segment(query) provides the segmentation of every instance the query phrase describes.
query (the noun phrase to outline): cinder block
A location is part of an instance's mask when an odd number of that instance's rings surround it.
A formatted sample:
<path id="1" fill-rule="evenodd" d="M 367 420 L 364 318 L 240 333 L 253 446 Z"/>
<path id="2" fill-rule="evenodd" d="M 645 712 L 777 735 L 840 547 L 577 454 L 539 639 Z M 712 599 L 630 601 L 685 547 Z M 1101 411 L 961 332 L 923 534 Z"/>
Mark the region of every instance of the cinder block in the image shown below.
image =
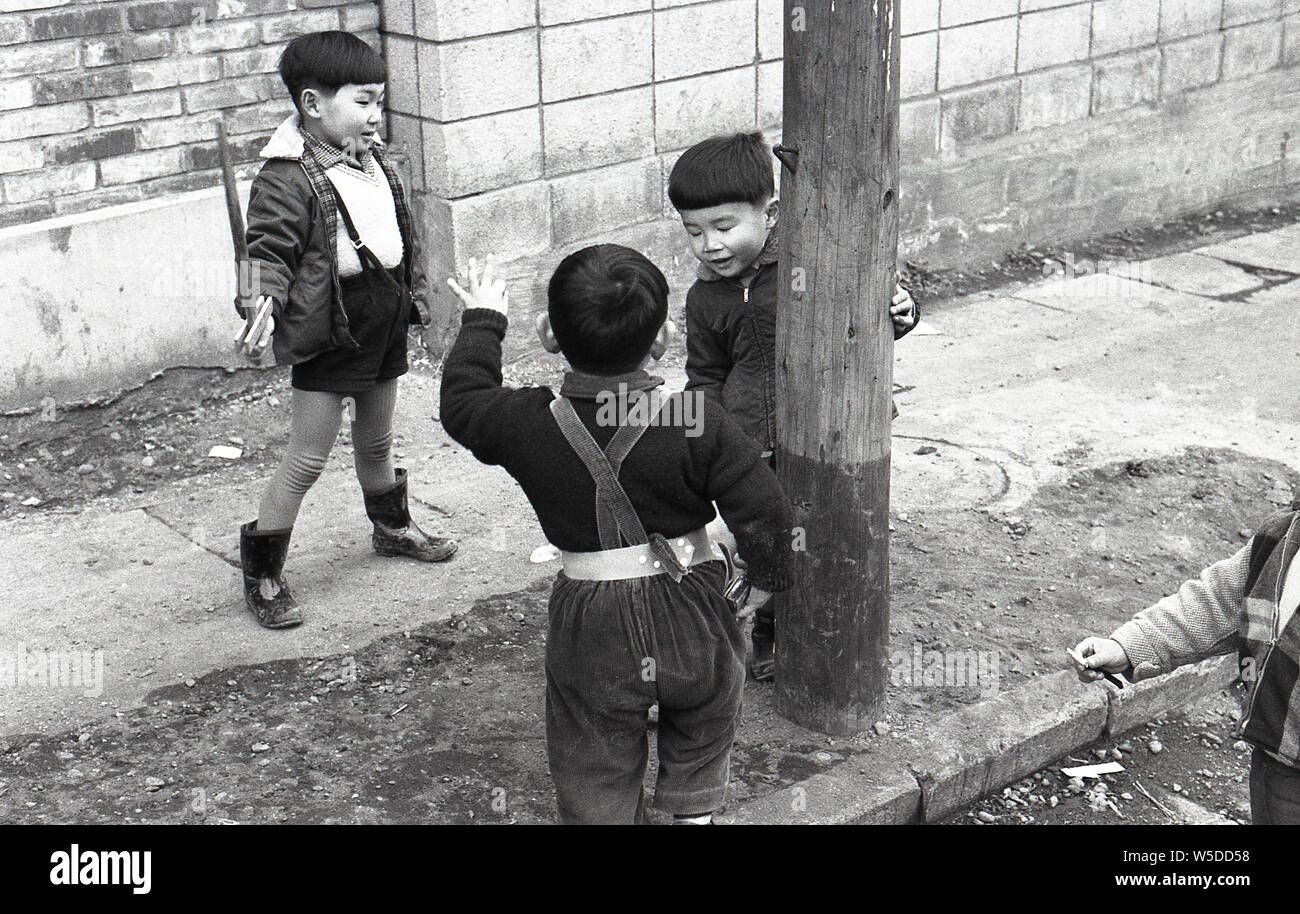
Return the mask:
<path id="1" fill-rule="evenodd" d="M 993 791 L 1010 784 L 1102 736 L 1107 717 L 1106 696 L 1098 686 L 1081 684 L 1073 673 L 1063 671 L 1038 677 L 1019 687 L 960 710 L 942 721 L 909 755 L 915 760 L 908 763 L 922 790 L 922 820 L 932 822 Z"/>
<path id="2" fill-rule="evenodd" d="M 113 157 L 99 162 L 100 176 L 102 185 L 109 185 L 133 183 L 172 174 L 176 174 L 186 170 L 181 147 L 174 147 L 148 151 Z"/>
<path id="3" fill-rule="evenodd" d="M 388 67 L 389 79 L 386 90 L 387 108 L 391 111 L 413 115 L 421 115 L 417 62 L 417 44 L 413 39 L 393 34 L 384 34 L 383 39 L 383 55 Z"/>
<path id="4" fill-rule="evenodd" d="M 643 14 L 586 22 L 543 29 L 541 36 L 541 70 L 542 100 L 548 102 L 647 84 L 652 81 L 654 69 L 653 13 Z"/>
<path id="5" fill-rule="evenodd" d="M 1122 691 L 1110 685 L 1103 686 L 1108 697 L 1108 713 L 1105 728 L 1105 736 L 1116 736 L 1141 725 L 1161 714 L 1229 686 L 1238 671 L 1235 656 L 1224 656 L 1181 667 L 1171 673 L 1135 684 L 1127 683 Z"/>
<path id="6" fill-rule="evenodd" d="M 260 37 L 259 21 L 208 21 L 201 25 L 193 25 L 175 30 L 175 40 L 178 51 L 183 54 L 190 55 L 224 51 L 257 45 Z M 333 21 L 336 27 L 337 17 Z"/>
<path id="7" fill-rule="evenodd" d="M 33 105 L 36 93 L 33 80 L 28 78 L 0 82 L 0 110 L 10 110 L 27 107 Z M 43 83 L 47 78 L 37 78 Z M 50 99 L 51 101 L 64 99 Z"/>
<path id="8" fill-rule="evenodd" d="M 8 139 L 20 139 L 73 132 L 89 125 L 90 119 L 86 102 L 70 102 L 61 104 L 41 106 L 9 112 L 0 113 L 0 135 Z"/>
<path id="9" fill-rule="evenodd" d="M 941 30 L 939 40 L 939 87 L 942 90 L 1015 73 L 1017 37 L 1017 18 L 1013 16 L 988 22 Z"/>
<path id="10" fill-rule="evenodd" d="M 936 91 L 937 58 L 938 50 L 938 32 L 928 32 L 901 38 L 899 56 L 900 78 L 900 97 L 905 98 L 929 94 Z"/>
<path id="11" fill-rule="evenodd" d="M 387 153 L 390 158 L 403 157 L 410 163 L 411 187 L 412 192 L 422 192 L 426 190 L 423 133 L 424 122 L 416 117 L 389 111 L 388 116 L 388 127 L 386 137 L 388 146 Z"/>
<path id="12" fill-rule="evenodd" d="M 1159 40 L 1165 42 L 1219 30 L 1221 26 L 1223 0 L 1161 0 L 1160 13 Z"/>
<path id="13" fill-rule="evenodd" d="M 541 130 L 537 109 L 530 108 L 448 123 L 426 121 L 423 125 L 425 180 L 430 191 L 444 197 L 454 198 L 540 178 L 542 171 Z"/>
<path id="14" fill-rule="evenodd" d="M 1085 4 L 1065 7 L 1027 14 L 1020 18 L 1017 71 L 1022 73 L 1055 65 L 1085 59 L 1089 56 L 1090 7 Z"/>
<path id="15" fill-rule="evenodd" d="M 431 223 L 427 247 L 445 257 L 450 256 L 454 263 L 444 265 L 454 271 L 456 265 L 464 265 L 470 256 L 482 256 L 490 250 L 508 252 L 515 258 L 539 253 L 551 247 L 549 186 L 543 182 L 534 182 L 451 201 L 430 197 L 429 213 Z"/>
<path id="16" fill-rule="evenodd" d="M 419 44 L 417 50 L 421 115 L 444 122 L 534 105 L 538 103 L 537 42 L 533 33 L 519 32 L 444 44 Z"/>
<path id="17" fill-rule="evenodd" d="M 905 102 L 900 105 L 899 124 L 900 160 L 904 161 L 934 156 L 938 149 L 940 100 L 935 98 Z"/>
<path id="18" fill-rule="evenodd" d="M 46 166 L 36 171 L 4 176 L 3 183 L 5 200 L 9 203 L 21 203 L 54 197 L 74 192 L 90 190 L 96 186 L 96 166 L 94 162 L 85 162 L 64 166 Z"/>
<path id="19" fill-rule="evenodd" d="M 900 13 L 901 26 L 899 35 L 906 36 L 927 31 L 933 31 L 938 29 L 939 10 L 939 0 L 908 0 L 901 4 Z"/>
<path id="20" fill-rule="evenodd" d="M 545 167 L 548 174 L 554 175 L 642 158 L 654 154 L 654 91 L 648 86 L 619 92 L 567 101 L 544 106 Z M 592 129 L 595 124 L 601 125 L 599 130 Z"/>
<path id="21" fill-rule="evenodd" d="M 1092 98 L 1092 113 L 1096 115 L 1109 113 L 1142 104 L 1153 104 L 1158 96 L 1160 61 L 1159 50 L 1151 50 L 1136 52 L 1096 62 L 1094 66 L 1094 80 Z"/>
<path id="22" fill-rule="evenodd" d="M 1223 29 L 1244 24 L 1279 18 L 1283 12 L 1283 0 L 1224 0 L 1223 17 Z"/>
<path id="23" fill-rule="evenodd" d="M 784 0 L 758 0 L 758 56 L 760 60 L 774 60 L 783 57 L 784 35 Z"/>
<path id="24" fill-rule="evenodd" d="M 1215 32 L 1162 46 L 1161 94 L 1165 99 L 1185 91 L 1215 83 L 1219 78 L 1223 44 L 1223 33 Z"/>
<path id="25" fill-rule="evenodd" d="M 414 34 L 414 0 L 380 0 L 382 18 L 385 34 L 398 34 L 410 36 Z"/>
<path id="26" fill-rule="evenodd" d="M 1282 55 L 1282 65 L 1289 67 L 1300 63 L 1300 14 L 1288 16 L 1284 21 L 1284 33 Z"/>
<path id="27" fill-rule="evenodd" d="M 664 80 L 727 69 L 754 63 L 756 50 L 755 17 L 755 0 L 716 0 L 712 3 L 673 10 L 659 11 L 654 14 L 654 79 Z"/>
<path id="28" fill-rule="evenodd" d="M 76 41 L 61 41 L 9 47 L 0 56 L 0 78 L 37 74 L 43 74 L 75 68 L 78 64 L 80 43 Z"/>
<path id="29" fill-rule="evenodd" d="M 554 180 L 551 188 L 553 240 L 554 245 L 564 245 L 581 239 L 594 237 L 612 229 L 660 218 L 660 173 L 657 159 L 650 158 L 567 176 Z"/>
<path id="30" fill-rule="evenodd" d="M 221 113 L 214 111 L 206 114 L 162 119 L 139 123 L 135 128 L 138 134 L 139 148 L 143 150 L 173 146 L 183 144 L 213 141 L 216 137 L 216 125 L 221 119 Z M 232 133 L 238 132 L 231 129 Z"/>
<path id="31" fill-rule="evenodd" d="M 940 24 L 942 28 L 1010 16 L 1015 17 L 1018 11 L 1018 0 L 942 0 L 940 8 Z"/>
<path id="32" fill-rule="evenodd" d="M 279 79 L 268 75 L 257 75 L 213 83 L 183 87 L 182 92 L 186 111 L 190 113 L 256 103 L 272 98 L 279 94 L 285 94 Z"/>
<path id="33" fill-rule="evenodd" d="M 757 124 L 760 129 L 781 125 L 783 121 L 783 77 L 784 63 L 780 60 L 759 64 L 758 69 L 757 100 L 756 106 Z"/>
<path id="34" fill-rule="evenodd" d="M 1281 62 L 1282 32 L 1277 21 L 1268 21 L 1224 30 L 1222 79 L 1227 80 L 1240 78 L 1274 68 Z"/>
<path id="35" fill-rule="evenodd" d="M 1015 129 L 1019 90 L 1019 80 L 1011 80 L 1000 84 L 952 93 L 941 99 L 941 123 L 940 146 L 942 152 L 947 155 L 958 154 L 968 144 L 1011 134 Z"/>
<path id="36" fill-rule="evenodd" d="M 543 26 L 554 25 L 651 10 L 653 6 L 652 0 L 540 0 L 540 21 Z"/>
<path id="37" fill-rule="evenodd" d="M 378 30 L 380 23 L 380 9 L 373 1 L 364 3 L 349 5 L 342 8 L 342 30 L 355 33 Z"/>
<path id="38" fill-rule="evenodd" d="M 414 0 L 414 35 L 423 39 L 442 42 L 525 29 L 536 25 L 536 0 L 495 0 L 489 4 L 478 0 Z"/>
<path id="39" fill-rule="evenodd" d="M 755 125 L 756 86 L 752 67 L 662 83 L 655 85 L 655 135 L 656 149 L 661 152 L 688 147 L 699 140 L 718 133 L 752 129 Z"/>
<path id="40" fill-rule="evenodd" d="M 1154 45 L 1157 41 L 1159 26 L 1159 3 L 1135 3 L 1130 0 L 1096 0 L 1093 6 L 1091 56 L 1097 57 L 1129 49 Z"/>
<path id="41" fill-rule="evenodd" d="M 293 37 L 317 31 L 334 30 L 340 28 L 340 13 L 338 9 L 310 9 L 260 19 L 261 41 L 266 44 L 284 44 Z"/>
<path id="42" fill-rule="evenodd" d="M 1023 131 L 1057 125 L 1087 118 L 1091 108 L 1092 68 L 1087 63 L 1028 74 L 1022 77 L 1017 129 Z"/>

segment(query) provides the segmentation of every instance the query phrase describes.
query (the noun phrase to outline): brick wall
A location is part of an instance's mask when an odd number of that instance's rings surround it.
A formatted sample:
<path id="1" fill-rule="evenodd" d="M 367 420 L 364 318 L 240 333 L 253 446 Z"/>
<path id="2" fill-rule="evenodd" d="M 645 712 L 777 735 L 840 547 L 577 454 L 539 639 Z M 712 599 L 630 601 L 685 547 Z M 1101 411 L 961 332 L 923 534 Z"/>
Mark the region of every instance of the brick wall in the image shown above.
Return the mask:
<path id="1" fill-rule="evenodd" d="M 343 27 L 354 31 L 378 47 L 379 12 L 376 3 L 323 0 L 0 0 L 0 227 L 210 186 L 219 182 L 214 125 L 223 113 L 240 162 L 253 162 L 267 135 L 292 107 L 274 68 L 286 39 L 296 32 Z"/>

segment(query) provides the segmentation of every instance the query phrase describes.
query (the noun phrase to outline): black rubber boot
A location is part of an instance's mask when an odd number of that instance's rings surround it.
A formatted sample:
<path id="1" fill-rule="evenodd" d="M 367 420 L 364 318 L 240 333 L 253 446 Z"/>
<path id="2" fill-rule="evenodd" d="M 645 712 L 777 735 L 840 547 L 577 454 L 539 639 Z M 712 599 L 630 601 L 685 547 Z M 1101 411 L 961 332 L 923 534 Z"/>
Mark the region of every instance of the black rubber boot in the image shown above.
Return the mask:
<path id="1" fill-rule="evenodd" d="M 748 663 L 750 676 L 756 681 L 762 682 L 773 681 L 775 672 L 775 623 L 773 618 L 756 615 L 751 636 L 751 655 Z"/>
<path id="2" fill-rule="evenodd" d="M 282 575 L 293 528 L 260 532 L 257 528 L 257 521 L 244 524 L 241 528 L 240 552 L 244 583 L 244 602 L 263 627 L 274 629 L 288 628 L 302 624 L 302 614 Z"/>
<path id="3" fill-rule="evenodd" d="M 393 487 L 380 493 L 364 495 L 366 511 L 373 524 L 372 544 L 376 553 L 385 556 L 407 556 L 426 562 L 440 562 L 451 558 L 459 548 L 454 542 L 425 534 L 410 517 L 408 507 L 406 469 L 395 469 L 396 482 Z"/>

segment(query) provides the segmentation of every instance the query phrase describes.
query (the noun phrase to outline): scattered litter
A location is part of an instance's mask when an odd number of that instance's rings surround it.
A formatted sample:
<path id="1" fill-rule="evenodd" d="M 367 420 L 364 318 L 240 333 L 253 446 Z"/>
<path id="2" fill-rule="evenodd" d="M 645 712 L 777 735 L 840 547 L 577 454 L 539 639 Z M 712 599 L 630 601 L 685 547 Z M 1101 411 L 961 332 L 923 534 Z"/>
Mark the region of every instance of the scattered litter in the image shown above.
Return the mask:
<path id="1" fill-rule="evenodd" d="M 1117 762 L 1112 761 L 1099 764 L 1065 768 L 1061 769 L 1062 773 L 1068 777 L 1077 777 L 1081 778 L 1098 777 L 1107 774 L 1121 772 L 1127 770 Z"/>
<path id="2" fill-rule="evenodd" d="M 215 445 L 210 450 L 207 456 L 210 458 L 217 458 L 231 460 L 236 460 L 241 458 L 242 454 L 242 449 L 226 445 Z"/>

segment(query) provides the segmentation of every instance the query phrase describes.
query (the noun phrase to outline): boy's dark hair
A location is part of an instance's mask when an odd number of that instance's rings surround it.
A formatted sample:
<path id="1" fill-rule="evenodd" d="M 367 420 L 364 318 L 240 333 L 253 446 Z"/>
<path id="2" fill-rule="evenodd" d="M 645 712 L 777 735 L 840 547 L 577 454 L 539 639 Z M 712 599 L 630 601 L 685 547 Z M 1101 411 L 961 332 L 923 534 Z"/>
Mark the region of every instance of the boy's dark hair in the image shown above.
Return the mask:
<path id="1" fill-rule="evenodd" d="M 343 85 L 388 83 L 387 67 L 383 59 L 372 47 L 355 35 L 337 30 L 305 34 L 292 40 L 281 55 L 278 66 L 280 75 L 296 106 L 301 114 L 301 95 L 304 89 L 311 88 L 333 95 Z"/>
<path id="2" fill-rule="evenodd" d="M 681 155 L 670 173 L 668 195 L 676 210 L 701 209 L 728 203 L 764 204 L 775 194 L 772 162 L 768 148 L 761 133 L 751 132 L 711 137 L 692 146 Z"/>
<path id="3" fill-rule="evenodd" d="M 637 370 L 667 317 L 668 284 L 662 272 L 639 252 L 614 244 L 601 244 L 584 248 L 563 258 L 548 284 L 548 312 L 553 332 L 564 356 L 576 370 L 608 376 Z"/>

